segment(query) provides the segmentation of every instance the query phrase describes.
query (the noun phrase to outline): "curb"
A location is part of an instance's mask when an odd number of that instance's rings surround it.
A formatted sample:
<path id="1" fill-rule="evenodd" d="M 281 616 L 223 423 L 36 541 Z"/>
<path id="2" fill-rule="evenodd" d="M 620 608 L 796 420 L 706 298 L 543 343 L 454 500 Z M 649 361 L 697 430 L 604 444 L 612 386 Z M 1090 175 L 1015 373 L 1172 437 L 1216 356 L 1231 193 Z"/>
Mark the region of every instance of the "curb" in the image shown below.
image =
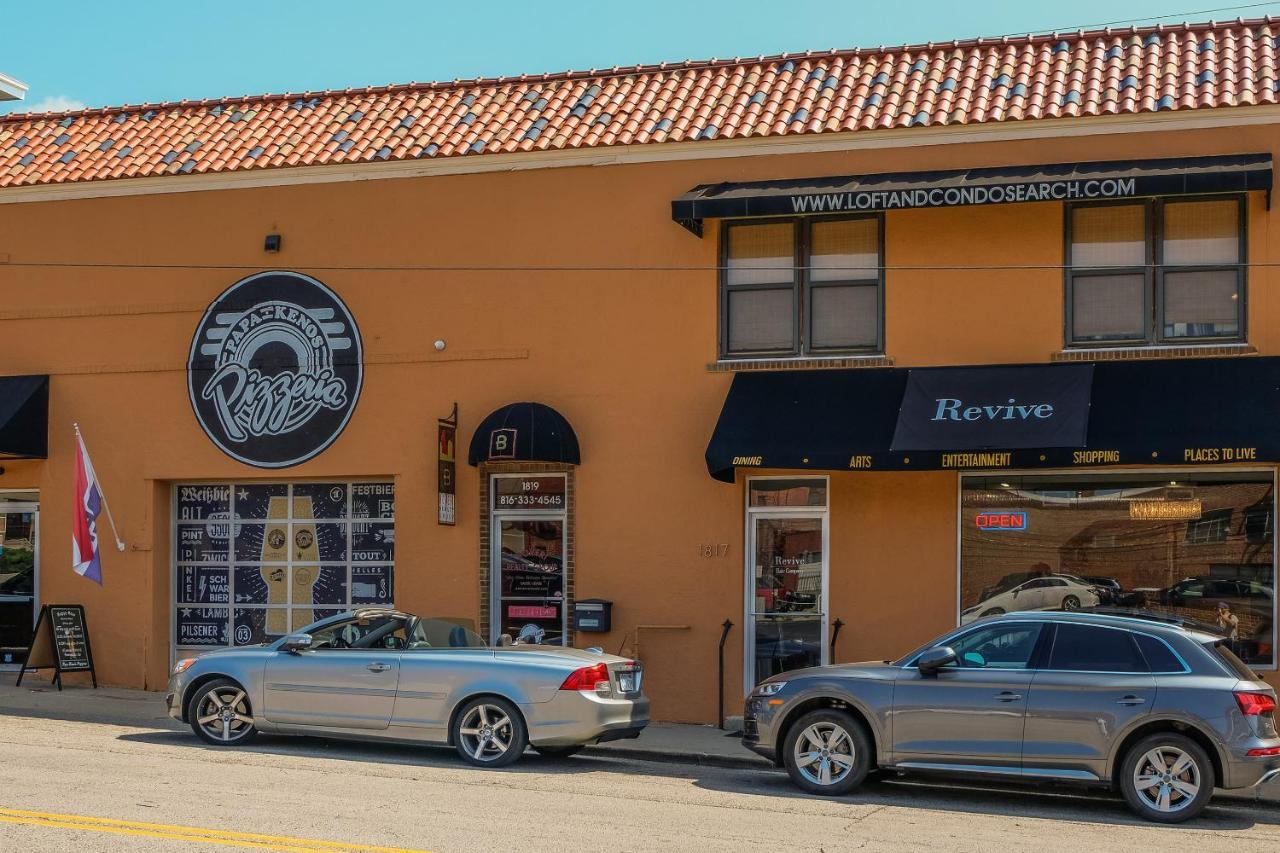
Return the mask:
<path id="1" fill-rule="evenodd" d="M 598 757 L 624 758 L 655 763 L 683 764 L 731 769 L 773 770 L 773 765 L 765 759 L 748 756 L 737 757 L 693 752 L 677 752 L 654 749 L 647 749 L 589 746 L 583 749 L 582 754 Z"/>

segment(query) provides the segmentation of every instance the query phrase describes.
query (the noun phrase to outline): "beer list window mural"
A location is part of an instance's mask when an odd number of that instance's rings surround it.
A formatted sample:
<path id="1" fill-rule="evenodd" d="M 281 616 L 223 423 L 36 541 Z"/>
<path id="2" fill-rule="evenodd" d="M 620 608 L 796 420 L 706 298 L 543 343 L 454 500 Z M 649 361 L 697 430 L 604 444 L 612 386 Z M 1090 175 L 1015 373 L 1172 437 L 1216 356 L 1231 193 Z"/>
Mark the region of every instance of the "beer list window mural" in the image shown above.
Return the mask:
<path id="1" fill-rule="evenodd" d="M 388 482 L 309 482 L 177 485 L 175 492 L 175 642 L 180 649 L 264 643 L 316 621 L 359 605 L 391 605 L 393 600 L 395 484 Z"/>
<path id="2" fill-rule="evenodd" d="M 1001 476 L 964 478 L 961 514 L 961 623 L 1004 612 L 1098 607 L 1152 610 L 1204 622 L 1223 634 L 1234 652 L 1252 666 L 1267 667 L 1275 665 L 1274 538 L 1275 497 L 1272 477 L 1266 473 L 1200 473 L 1187 480 L 1179 472 L 1160 475 Z"/>

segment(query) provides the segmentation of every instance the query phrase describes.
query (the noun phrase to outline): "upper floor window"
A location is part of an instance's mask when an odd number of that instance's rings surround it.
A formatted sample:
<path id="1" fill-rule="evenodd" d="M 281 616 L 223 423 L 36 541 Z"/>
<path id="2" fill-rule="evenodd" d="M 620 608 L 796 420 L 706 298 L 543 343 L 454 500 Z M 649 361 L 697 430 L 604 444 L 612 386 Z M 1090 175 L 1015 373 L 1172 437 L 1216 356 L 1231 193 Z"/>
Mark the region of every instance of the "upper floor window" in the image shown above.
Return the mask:
<path id="1" fill-rule="evenodd" d="M 1245 329 L 1244 199 L 1239 196 L 1074 205 L 1068 207 L 1067 342 L 1073 345 L 1134 345 L 1243 340 Z"/>
<path id="2" fill-rule="evenodd" d="M 723 230 L 720 316 L 720 351 L 722 356 L 791 356 L 883 351 L 882 219 L 878 214 L 851 218 L 828 218 L 727 224 Z"/>

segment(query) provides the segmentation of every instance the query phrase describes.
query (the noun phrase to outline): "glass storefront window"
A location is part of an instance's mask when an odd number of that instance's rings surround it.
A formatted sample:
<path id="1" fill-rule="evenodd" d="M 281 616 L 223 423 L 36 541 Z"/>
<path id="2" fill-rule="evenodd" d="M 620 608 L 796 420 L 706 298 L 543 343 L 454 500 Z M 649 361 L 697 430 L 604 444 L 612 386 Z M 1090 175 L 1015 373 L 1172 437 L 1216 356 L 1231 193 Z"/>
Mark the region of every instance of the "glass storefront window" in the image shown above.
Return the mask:
<path id="1" fill-rule="evenodd" d="M 564 644 L 567 640 L 567 621 L 565 577 L 568 482 L 564 474 L 523 474 L 519 475 L 494 475 L 491 481 L 491 509 L 493 513 L 491 631 L 494 642 L 503 634 L 516 638 L 523 627 L 533 625 L 544 630 L 543 643 Z"/>
<path id="2" fill-rule="evenodd" d="M 393 600 L 394 536 L 394 484 L 389 482 L 311 482 L 297 483 L 178 485 L 175 489 L 175 645 L 182 650 L 271 642 L 284 634 L 357 605 L 391 605 Z"/>
<path id="3" fill-rule="evenodd" d="M 1274 665 L 1274 489 L 1271 475 L 1251 473 L 1211 473 L 1186 479 L 1180 474 L 964 478 L 961 509 L 961 623 L 1002 612 L 1100 607 L 1154 610 L 1204 622 L 1228 636 L 1230 649 L 1252 666 Z"/>

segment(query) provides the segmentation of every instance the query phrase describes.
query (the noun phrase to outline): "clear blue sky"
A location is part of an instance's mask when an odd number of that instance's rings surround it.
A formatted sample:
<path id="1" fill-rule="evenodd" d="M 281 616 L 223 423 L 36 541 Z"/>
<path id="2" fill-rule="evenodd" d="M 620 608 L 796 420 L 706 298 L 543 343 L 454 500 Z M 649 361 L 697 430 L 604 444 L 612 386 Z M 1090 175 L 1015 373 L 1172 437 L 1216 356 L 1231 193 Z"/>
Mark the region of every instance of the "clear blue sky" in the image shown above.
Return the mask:
<path id="1" fill-rule="evenodd" d="M 1179 23 L 1183 21 L 1280 15 L 1280 3 L 1233 3 L 1229 0 L 1076 0 L 1070 3 L 946 0 L 603 0 L 276 0 L 176 2 L 155 0 L 67 0 L 43 2 L 0 0 L 0 70 L 30 85 L 26 103 L 0 104 L 0 111 L 108 105 L 502 75 L 859 46 L 868 47 L 1082 27 L 1122 21 Z"/>

